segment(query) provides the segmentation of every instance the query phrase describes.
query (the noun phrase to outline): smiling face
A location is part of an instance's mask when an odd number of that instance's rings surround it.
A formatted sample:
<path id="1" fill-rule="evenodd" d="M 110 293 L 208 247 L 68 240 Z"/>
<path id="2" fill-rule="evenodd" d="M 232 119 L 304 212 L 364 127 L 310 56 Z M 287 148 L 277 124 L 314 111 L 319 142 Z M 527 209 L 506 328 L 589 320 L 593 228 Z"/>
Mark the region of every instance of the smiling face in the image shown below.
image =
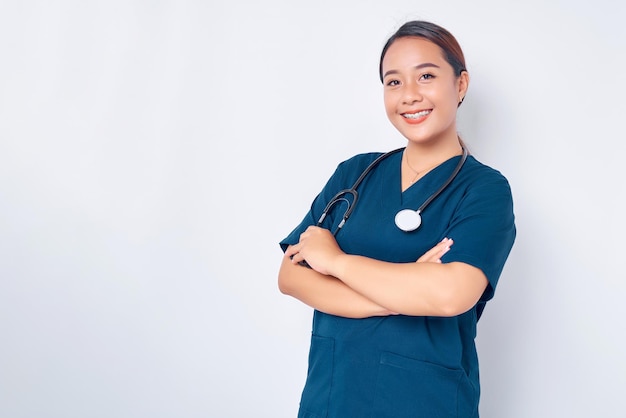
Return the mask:
<path id="1" fill-rule="evenodd" d="M 447 62 L 440 47 L 425 39 L 413 37 L 406 37 L 395 40 L 388 49 L 382 62 L 385 107 L 388 118 L 398 131 L 410 141 L 417 144 L 430 144 L 449 141 L 457 142 L 456 115 L 458 104 L 464 98 L 469 82 L 468 72 L 463 72 L 460 76 L 454 73 L 452 66 Z"/>

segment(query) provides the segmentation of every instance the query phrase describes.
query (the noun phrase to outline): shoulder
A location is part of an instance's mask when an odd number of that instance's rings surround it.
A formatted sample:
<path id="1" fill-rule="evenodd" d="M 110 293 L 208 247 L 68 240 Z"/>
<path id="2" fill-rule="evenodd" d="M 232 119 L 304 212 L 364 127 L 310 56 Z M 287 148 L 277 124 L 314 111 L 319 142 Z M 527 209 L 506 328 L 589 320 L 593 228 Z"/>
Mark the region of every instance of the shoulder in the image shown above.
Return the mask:
<path id="1" fill-rule="evenodd" d="M 357 154 L 339 163 L 338 168 L 345 169 L 365 168 L 370 164 L 384 153 L 380 152 L 369 152 L 367 153 L 363 153 Z"/>
<path id="2" fill-rule="evenodd" d="M 472 156 L 469 156 L 460 175 L 459 190 L 462 196 L 461 201 L 465 208 L 470 207 L 485 213 L 496 214 L 512 213 L 513 209 L 513 194 L 508 180 L 499 170 L 482 163 Z"/>
<path id="3" fill-rule="evenodd" d="M 471 154 L 465 163 L 462 171 L 465 179 L 467 180 L 470 185 L 475 186 L 498 185 L 508 188 L 510 188 L 507 178 L 498 170 L 481 162 L 473 156 Z"/>
<path id="4" fill-rule="evenodd" d="M 363 153 L 357 154 L 339 163 L 335 172 L 335 175 L 347 181 L 355 181 L 361 174 L 369 166 L 378 158 L 384 154 L 383 152 L 369 152 L 367 153 Z"/>

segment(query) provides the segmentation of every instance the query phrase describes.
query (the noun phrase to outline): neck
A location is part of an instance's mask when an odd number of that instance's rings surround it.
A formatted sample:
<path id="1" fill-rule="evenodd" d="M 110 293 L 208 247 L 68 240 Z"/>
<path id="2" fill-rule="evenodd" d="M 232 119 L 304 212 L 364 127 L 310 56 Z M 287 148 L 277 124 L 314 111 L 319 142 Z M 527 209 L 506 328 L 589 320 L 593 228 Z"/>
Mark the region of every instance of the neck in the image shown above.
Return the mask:
<path id="1" fill-rule="evenodd" d="M 462 155 L 462 147 L 459 138 L 457 137 L 452 141 L 448 141 L 441 143 L 432 144 L 428 143 L 423 144 L 409 141 L 405 150 L 405 158 L 408 162 L 409 168 L 413 171 L 421 173 L 432 168 L 457 155 Z"/>

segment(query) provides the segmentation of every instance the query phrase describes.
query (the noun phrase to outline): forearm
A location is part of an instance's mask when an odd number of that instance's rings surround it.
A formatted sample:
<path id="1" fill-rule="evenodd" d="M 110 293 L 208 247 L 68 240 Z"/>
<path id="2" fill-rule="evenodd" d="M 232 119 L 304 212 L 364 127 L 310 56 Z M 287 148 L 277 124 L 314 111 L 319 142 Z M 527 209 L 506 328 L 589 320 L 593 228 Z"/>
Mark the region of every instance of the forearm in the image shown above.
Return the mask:
<path id="1" fill-rule="evenodd" d="M 374 316 L 383 316 L 391 314 L 389 310 L 360 294 L 335 277 L 323 275 L 313 270 L 292 263 L 288 256 L 284 256 L 279 273 L 279 288 L 282 293 L 289 295 L 318 310 L 330 314 L 351 318 L 362 318 Z"/>
<path id="2" fill-rule="evenodd" d="M 391 311 L 407 315 L 424 316 L 454 316 L 467 311 L 476 304 L 487 285 L 487 280 L 481 270 L 464 263 L 450 263 L 446 264 L 429 262 L 415 263 L 388 263 L 365 257 L 343 254 L 334 263 L 329 273 L 338 278 L 348 286 L 380 306 L 384 306 Z"/>

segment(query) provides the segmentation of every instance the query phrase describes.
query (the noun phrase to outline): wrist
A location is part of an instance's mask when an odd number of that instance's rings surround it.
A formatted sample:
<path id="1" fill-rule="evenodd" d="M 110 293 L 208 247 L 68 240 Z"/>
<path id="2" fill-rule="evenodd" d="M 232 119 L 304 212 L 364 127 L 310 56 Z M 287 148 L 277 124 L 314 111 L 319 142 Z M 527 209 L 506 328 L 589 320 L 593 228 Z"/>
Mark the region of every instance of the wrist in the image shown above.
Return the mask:
<path id="1" fill-rule="evenodd" d="M 337 255 L 331 264 L 331 271 L 328 271 L 330 275 L 340 280 L 344 277 L 350 260 L 353 256 L 344 253 L 340 253 L 342 254 Z"/>

